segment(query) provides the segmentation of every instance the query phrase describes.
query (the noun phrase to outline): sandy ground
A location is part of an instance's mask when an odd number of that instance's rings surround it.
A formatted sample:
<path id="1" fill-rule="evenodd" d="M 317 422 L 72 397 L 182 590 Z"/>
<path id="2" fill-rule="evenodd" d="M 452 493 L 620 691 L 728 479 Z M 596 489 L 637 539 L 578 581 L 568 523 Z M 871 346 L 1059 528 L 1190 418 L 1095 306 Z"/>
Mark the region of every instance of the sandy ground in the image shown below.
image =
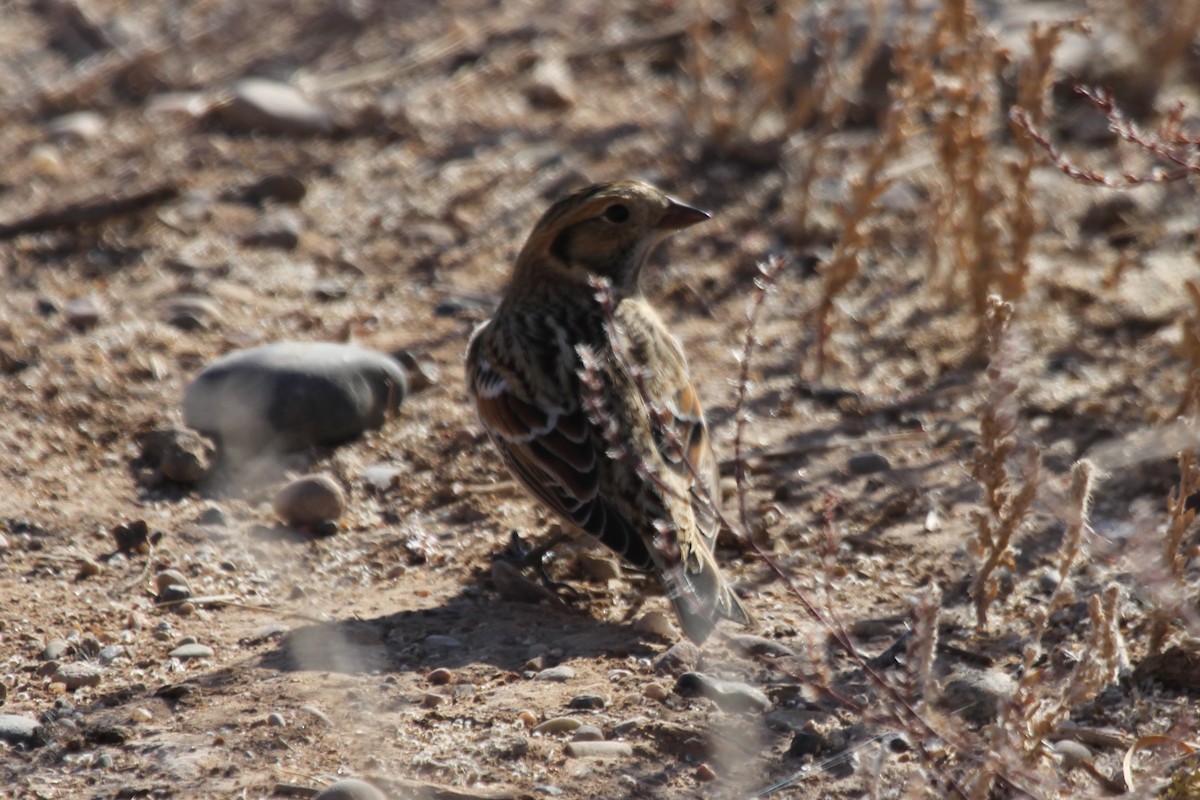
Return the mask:
<path id="1" fill-rule="evenodd" d="M 1016 678 L 1031 616 L 1054 587 L 1072 462 L 1087 455 L 1104 467 L 1082 561 L 1070 578 L 1077 599 L 1056 618 L 1043 643 L 1058 665 L 1079 656 L 1088 633 L 1086 600 L 1116 582 L 1129 669 L 1145 656 L 1151 551 L 1178 474 L 1172 453 L 1188 439 L 1153 436 L 1178 407 L 1188 371 L 1177 349 L 1197 268 L 1195 191 L 1184 183 L 1136 190 L 1116 223 L 1085 216 L 1116 195 L 1074 183 L 1046 164 L 1033 177 L 1043 227 L 1034 240 L 1031 281 L 1012 328 L 1019 440 L 1042 451 L 1040 490 L 986 631 L 977 629 L 967 589 L 978 563 L 969 550 L 980 493 L 969 472 L 987 385 L 971 310 L 931 269 L 923 199 L 938 176 L 928 153 L 909 153 L 871 232 L 862 272 L 839 298 L 827 371 L 815 378 L 814 332 L 805 313 L 822 294 L 811 258 L 828 258 L 838 233 L 835 211 L 873 133 L 869 126 L 834 136 L 814 188 L 814 235 L 795 234 L 789 202 L 806 147 L 789 148 L 769 165 L 712 153 L 687 117 L 684 11 L 670 3 L 559 13 L 554 4 L 270 4 L 246 12 L 223 0 L 145 10 L 104 0 L 81 6 L 115 44 L 87 42 L 89 27 L 52 4 L 15 3 L 0 20 L 5 122 L 0 131 L 0 223 L 78 202 L 169 186 L 174 198 L 129 215 L 8 238 L 0 244 L 0 650 L 1 712 L 46 720 L 44 745 L 9 751 L 0 765 L 0 795 L 19 797 L 268 797 L 359 775 L 400 797 L 745 797 L 813 762 L 788 753 L 794 728 L 849 741 L 853 757 L 779 793 L 788 797 L 893 796 L 926 768 L 913 750 L 880 748 L 876 689 L 754 551 L 726 543 L 719 557 L 760 622 L 754 633 L 792 653 L 754 658 L 715 638 L 691 666 L 765 690 L 772 710 L 741 713 L 672 692 L 679 668 L 656 661 L 678 637 L 655 632 L 664 604 L 635 574 L 599 581 L 585 570 L 586 547 L 560 547 L 550 568 L 582 594 L 574 604 L 523 604 L 496 590 L 490 567 L 514 530 L 536 542 L 552 529 L 546 513 L 511 483 L 467 406 L 461 358 L 470 330 L 487 316 L 525 234 L 547 203 L 583 181 L 644 177 L 715 215 L 656 253 L 647 288 L 686 347 L 730 478 L 734 451 L 738 361 L 758 260 L 774 252 L 791 259 L 763 308 L 748 400 L 749 528 L 779 569 L 871 657 L 896 641 L 923 586 L 942 588 L 942 639 L 960 651 L 939 668 L 981 667 Z M 285 528 L 270 510 L 277 483 L 231 487 L 158 484 L 143 472 L 134 433 L 181 423 L 181 392 L 200 367 L 231 349 L 285 339 L 345 341 L 418 353 L 440 372 L 387 426 L 339 449 L 303 453 L 284 467 L 333 475 L 349 502 L 332 536 Z M 1071 710 L 1074 724 L 1113 731 L 1114 740 L 1094 746 L 1099 770 L 1112 776 L 1134 736 L 1169 732 L 1191 702 L 1186 692 L 1130 680 L 1128 669 L 1102 695 Z M 294 80 L 330 115 L 329 133 L 244 134 L 225 116 L 192 113 L 246 74 Z M 572 732 L 532 733 L 532 725 L 567 715 L 632 748 L 614 760 L 568 755 Z M 303 200 L 253 205 L 237 191 L 278 173 L 299 179 Z M 155 605 L 155 573 L 178 569 L 201 600 L 182 607 Z M 115 553 L 113 529 L 139 520 L 161 535 L 147 553 Z M 1049 768 L 1040 795 L 1100 791 L 1089 777 Z M 53 134 L 46 123 L 74 109 L 96 112 L 99 127 Z M 68 691 L 47 661 L 89 665 L 87 685 Z M 826 672 L 847 703 L 799 686 L 795 676 Z M 1094 164 L 1116 164 L 1112 141 L 1076 146 Z M 199 296 L 198 324 L 180 325 L 174 302 Z M 211 657 L 184 661 L 169 654 L 190 641 L 213 648 Z M 1072 11 L 1071 5 L 1028 3 L 1027 14 Z M 378 464 L 398 470 L 382 487 L 367 478 Z M 533 677 L 558 665 L 571 668 L 560 681 Z M 1187 98 L 1200 86 L 1177 82 L 1170 95 Z M 56 638 L 67 646 L 52 660 L 43 651 Z M 935 747 L 952 774 L 964 764 Z"/>

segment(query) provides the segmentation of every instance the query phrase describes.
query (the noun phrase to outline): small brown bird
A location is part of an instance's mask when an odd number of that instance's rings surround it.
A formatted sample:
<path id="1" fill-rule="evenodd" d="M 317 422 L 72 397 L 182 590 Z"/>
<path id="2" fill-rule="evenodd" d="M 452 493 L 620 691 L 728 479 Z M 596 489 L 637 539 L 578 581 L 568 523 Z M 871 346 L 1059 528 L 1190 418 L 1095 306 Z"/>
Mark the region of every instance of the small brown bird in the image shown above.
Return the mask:
<path id="1" fill-rule="evenodd" d="M 667 234 L 708 219 L 708 214 L 675 201 L 648 184 L 626 181 L 587 186 L 553 205 L 537 223 L 519 255 L 511 279 L 496 314 L 473 334 L 467 353 L 467 383 L 482 424 L 518 481 L 574 528 L 596 537 L 636 569 L 655 572 L 661 581 L 688 638 L 702 643 L 721 616 L 748 625 L 751 618 L 723 579 L 712 552 L 720 524 L 713 509 L 718 497 L 717 467 L 699 400 L 690 380 L 683 351 L 643 295 L 639 281 L 648 255 Z M 607 303 L 601 303 L 596 281 L 608 286 Z"/>

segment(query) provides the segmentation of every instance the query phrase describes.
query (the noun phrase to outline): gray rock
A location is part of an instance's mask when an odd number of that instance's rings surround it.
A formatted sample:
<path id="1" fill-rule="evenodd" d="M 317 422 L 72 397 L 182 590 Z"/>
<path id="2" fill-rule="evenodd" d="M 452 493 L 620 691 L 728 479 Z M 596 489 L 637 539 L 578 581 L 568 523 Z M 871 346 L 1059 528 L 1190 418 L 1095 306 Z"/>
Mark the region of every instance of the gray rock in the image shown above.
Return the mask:
<path id="1" fill-rule="evenodd" d="M 677 675 L 695 669 L 699 662 L 700 656 L 699 648 L 689 640 L 681 640 L 658 656 L 652 662 L 652 666 L 656 674 L 663 675 Z"/>
<path id="2" fill-rule="evenodd" d="M 632 756 L 633 752 L 631 745 L 622 742 L 604 741 L 587 741 L 583 742 L 571 742 L 566 745 L 565 752 L 570 757 L 584 757 L 617 758 Z"/>
<path id="3" fill-rule="evenodd" d="M 272 503 L 273 510 L 286 524 L 296 526 L 308 526 L 336 520 L 345 512 L 345 497 L 340 485 L 331 477 L 325 474 L 303 476 L 287 484 L 276 493 Z"/>
<path id="4" fill-rule="evenodd" d="M 535 680 L 557 682 L 563 682 L 575 678 L 575 672 L 571 667 L 564 665 L 544 669 L 536 673 L 534 677 Z"/>
<path id="5" fill-rule="evenodd" d="M 68 301 L 64 310 L 66 320 L 69 325 L 79 331 L 85 331 L 97 326 L 104 313 L 104 309 L 98 300 L 90 295 Z"/>
<path id="6" fill-rule="evenodd" d="M 705 697 L 727 712 L 743 713 L 760 712 L 770 707 L 770 701 L 764 692 L 747 684 L 712 677 L 699 672 L 686 672 L 678 678 L 674 690 L 678 694 L 685 697 Z"/>
<path id="7" fill-rule="evenodd" d="M 45 731 L 37 721 L 23 716 L 12 714 L 0 714 L 0 740 L 13 745 L 22 745 L 28 747 L 37 746 L 45 742 Z"/>
<path id="8" fill-rule="evenodd" d="M 114 644 L 107 646 L 100 650 L 97 656 L 97 660 L 103 665 L 110 665 L 118 658 L 127 655 L 127 648 L 123 645 Z"/>
<path id="9" fill-rule="evenodd" d="M 576 742 L 595 741 L 604 741 L 604 736 L 603 732 L 599 727 L 591 725 L 582 725 L 576 729 L 571 739 Z"/>
<path id="10" fill-rule="evenodd" d="M 67 651 L 69 647 L 69 643 L 64 639 L 60 638 L 56 638 L 48 642 L 40 654 L 40 658 L 44 660 L 56 660 L 61 658 Z"/>
<path id="11" fill-rule="evenodd" d="M 169 655 L 180 660 L 186 660 L 208 658 L 213 657 L 214 651 L 212 647 L 196 643 L 191 643 L 178 646 L 171 651 Z"/>
<path id="12" fill-rule="evenodd" d="M 293 250 L 299 245 L 301 233 L 303 229 L 303 219 L 298 213 L 288 208 L 263 215 L 241 239 L 242 243 L 247 246 L 288 250 Z"/>
<path id="13" fill-rule="evenodd" d="M 328 342 L 284 342 L 228 353 L 202 370 L 185 390 L 183 405 L 185 424 L 218 440 L 226 450 L 252 453 L 264 450 L 291 451 L 315 445 L 333 446 L 355 439 L 365 431 L 382 426 L 398 410 L 407 393 L 407 379 L 403 368 L 386 354 L 360 347 Z"/>
<path id="14" fill-rule="evenodd" d="M 885 456 L 877 453 L 868 451 L 851 455 L 847 462 L 847 466 L 851 474 L 861 476 L 891 470 L 891 464 Z"/>
<path id="15" fill-rule="evenodd" d="M 229 127 L 243 131 L 253 131 L 289 135 L 307 135 L 329 133 L 335 128 L 329 113 L 306 97 L 296 88 L 286 83 L 263 78 L 246 78 L 236 83 L 228 100 L 214 107 L 211 115 Z"/>
<path id="16" fill-rule="evenodd" d="M 156 591 L 161 599 L 162 594 L 169 586 L 181 586 L 187 589 L 188 585 L 187 579 L 179 570 L 167 569 L 160 572 L 155 575 L 155 581 Z"/>
<path id="17" fill-rule="evenodd" d="M 1004 673 L 994 670 L 979 671 L 964 669 L 944 680 L 941 691 L 935 699 L 935 705 L 976 724 L 983 725 L 995 719 L 1002 701 L 1010 696 L 1015 691 L 1016 685 L 1012 678 Z"/>
<path id="18" fill-rule="evenodd" d="M 582 727 L 582 723 L 579 719 L 572 717 L 557 717 L 545 721 L 534 727 L 531 732 L 534 734 L 551 735 L 574 732 Z"/>
<path id="19" fill-rule="evenodd" d="M 270 714 L 269 714 L 266 721 L 269 726 L 276 727 L 282 727 L 286 725 L 286 721 L 282 714 L 275 712 Z"/>
<path id="20" fill-rule="evenodd" d="M 222 315 L 216 303 L 212 298 L 201 295 L 186 294 L 172 297 L 165 301 L 162 310 L 163 318 L 170 325 L 184 331 L 204 330 L 215 326 L 221 321 Z"/>
<path id="21" fill-rule="evenodd" d="M 331 785 L 316 795 L 314 800 L 387 800 L 387 796 L 379 789 L 373 785 L 357 779 L 344 779 Z"/>
<path id="22" fill-rule="evenodd" d="M 606 698 L 596 695 L 588 694 L 584 694 L 573 697 L 568 703 L 568 707 L 572 709 L 583 710 L 596 710 L 603 709 L 607 704 Z"/>
<path id="23" fill-rule="evenodd" d="M 69 663 L 67 664 L 60 664 L 51 676 L 52 683 L 63 683 L 70 692 L 80 688 L 98 686 L 101 681 L 101 671 L 98 667 L 85 663 Z"/>
<path id="24" fill-rule="evenodd" d="M 462 647 L 462 642 L 457 638 L 452 636 L 441 634 L 431 634 L 424 639 L 424 644 L 428 647 L 446 649 L 456 649 Z"/>
<path id="25" fill-rule="evenodd" d="M 194 483 L 204 478 L 212 467 L 215 455 L 215 447 L 211 440 L 193 430 L 182 428 L 163 428 L 138 434 L 136 438 L 142 460 L 159 469 L 167 479 L 180 483 Z"/>

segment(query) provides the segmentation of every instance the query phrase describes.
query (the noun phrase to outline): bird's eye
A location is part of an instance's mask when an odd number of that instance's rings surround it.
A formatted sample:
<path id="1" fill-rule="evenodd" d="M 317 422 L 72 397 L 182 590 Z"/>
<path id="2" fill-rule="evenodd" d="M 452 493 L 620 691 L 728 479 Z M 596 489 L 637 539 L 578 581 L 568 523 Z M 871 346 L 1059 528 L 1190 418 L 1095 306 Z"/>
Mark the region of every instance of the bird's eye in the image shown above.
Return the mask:
<path id="1" fill-rule="evenodd" d="M 617 203 L 607 207 L 603 213 L 604 218 L 609 221 L 615 223 L 621 223 L 627 220 L 630 215 L 629 209 L 625 205 Z"/>

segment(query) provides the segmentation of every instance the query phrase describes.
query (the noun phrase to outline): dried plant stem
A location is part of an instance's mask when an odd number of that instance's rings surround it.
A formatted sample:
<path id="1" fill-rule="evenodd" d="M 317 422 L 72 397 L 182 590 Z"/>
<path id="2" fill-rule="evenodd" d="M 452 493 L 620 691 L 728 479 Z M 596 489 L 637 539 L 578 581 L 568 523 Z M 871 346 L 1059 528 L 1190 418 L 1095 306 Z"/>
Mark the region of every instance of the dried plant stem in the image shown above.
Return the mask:
<path id="1" fill-rule="evenodd" d="M 1184 586 L 1184 570 L 1192 553 L 1186 552 L 1183 545 L 1185 533 L 1191 528 L 1196 516 L 1196 509 L 1188 507 L 1188 499 L 1200 490 L 1200 467 L 1194 451 L 1182 451 L 1178 458 L 1180 476 L 1177 486 L 1173 487 L 1168 497 L 1168 520 L 1161 555 L 1167 579 L 1172 583 L 1172 589 L 1182 590 Z M 1168 607 L 1152 609 L 1149 648 L 1151 654 L 1159 653 L 1175 616 Z"/>

